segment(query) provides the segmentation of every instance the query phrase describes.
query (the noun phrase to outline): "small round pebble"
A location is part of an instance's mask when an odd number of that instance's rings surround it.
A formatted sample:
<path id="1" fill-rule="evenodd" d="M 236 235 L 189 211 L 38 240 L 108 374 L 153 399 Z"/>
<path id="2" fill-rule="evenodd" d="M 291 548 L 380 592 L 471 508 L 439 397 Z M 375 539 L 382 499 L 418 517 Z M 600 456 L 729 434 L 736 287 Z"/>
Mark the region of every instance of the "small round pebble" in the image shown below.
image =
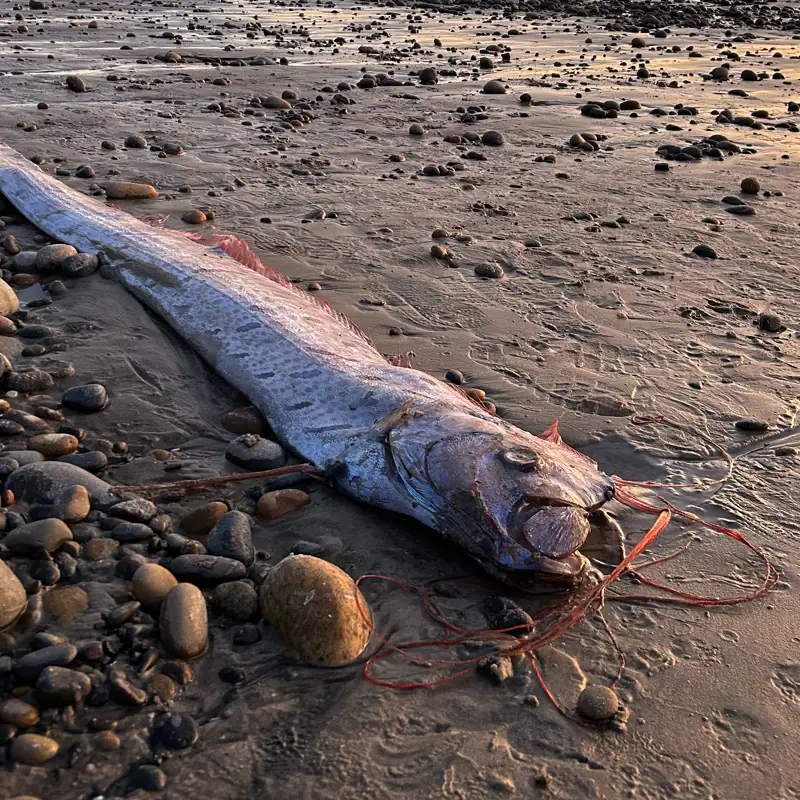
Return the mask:
<path id="1" fill-rule="evenodd" d="M 577 703 L 577 710 L 584 718 L 594 721 L 605 721 L 614 717 L 619 712 L 620 704 L 618 696 L 610 687 L 599 685 L 590 685 L 580 693 Z"/>

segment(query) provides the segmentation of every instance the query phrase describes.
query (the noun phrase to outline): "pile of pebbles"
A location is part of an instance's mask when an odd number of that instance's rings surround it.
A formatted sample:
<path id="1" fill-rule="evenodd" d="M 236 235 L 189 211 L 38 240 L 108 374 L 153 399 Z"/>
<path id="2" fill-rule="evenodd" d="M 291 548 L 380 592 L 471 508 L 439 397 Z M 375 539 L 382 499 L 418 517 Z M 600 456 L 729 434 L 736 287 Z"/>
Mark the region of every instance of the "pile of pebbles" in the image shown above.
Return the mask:
<path id="1" fill-rule="evenodd" d="M 689 145 L 663 144 L 657 148 L 656 154 L 667 160 L 690 163 L 699 161 L 703 158 L 724 159 L 726 155 L 745 154 L 752 154 L 756 152 L 753 148 L 745 147 L 731 141 L 725 136 L 721 134 L 715 134 L 699 140 Z"/>
<path id="2" fill-rule="evenodd" d="M 132 764 L 120 766 L 124 790 L 162 790 L 169 780 L 161 765 L 171 752 L 191 748 L 199 737 L 201 723 L 179 710 L 183 688 L 194 680 L 193 661 L 204 656 L 213 627 L 218 629 L 217 638 L 242 647 L 260 642 L 265 618 L 283 635 L 289 651 L 317 664 L 342 663 L 356 658 L 371 634 L 348 591 L 324 592 L 325 585 L 353 586 L 352 579 L 332 564 L 314 556 L 314 544 L 299 542 L 292 557 L 271 566 L 268 553 L 255 549 L 252 529 L 309 505 L 312 497 L 300 488 L 254 489 L 242 500 L 242 509 L 221 498 L 200 504 L 161 505 L 107 482 L 102 476 L 131 457 L 126 443 L 95 438 L 69 416 L 102 424 L 103 411 L 113 403 L 113 392 L 99 382 L 57 387 L 76 370 L 17 369 L 2 356 L 0 410 L 0 759 L 33 767 L 72 767 L 82 751 L 119 749 L 129 732 L 149 728 L 150 752 Z M 90 274 L 98 268 L 97 258 L 60 243 L 26 251 L 12 235 L 0 239 L 4 280 L 0 279 L 0 332 L 41 344 L 44 351 L 61 340 L 58 330 L 31 322 L 29 308 L 22 311 L 14 286 L 23 275 L 52 290 L 54 284 Z M 220 424 L 235 435 L 224 454 L 229 463 L 251 472 L 286 465 L 287 453 L 266 435 L 266 424 L 256 409 L 249 407 L 226 413 Z M 246 677 L 242 669 L 230 664 L 218 672 L 220 682 L 240 685 Z M 167 471 L 177 458 L 169 451 L 152 450 Z M 302 587 L 301 600 L 291 587 Z"/>

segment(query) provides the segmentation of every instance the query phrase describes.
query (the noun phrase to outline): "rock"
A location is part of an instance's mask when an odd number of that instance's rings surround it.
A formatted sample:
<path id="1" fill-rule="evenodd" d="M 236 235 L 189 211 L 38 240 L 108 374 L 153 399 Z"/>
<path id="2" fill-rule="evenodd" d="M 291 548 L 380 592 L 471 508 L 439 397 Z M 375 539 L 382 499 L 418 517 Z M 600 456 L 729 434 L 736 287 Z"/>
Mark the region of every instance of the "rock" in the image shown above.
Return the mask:
<path id="1" fill-rule="evenodd" d="M 12 725 L 19 729 L 26 729 L 31 727 L 39 721 L 39 712 L 36 707 L 16 697 L 13 697 L 0 702 L 0 722 Z"/>
<path id="2" fill-rule="evenodd" d="M 87 87 L 83 79 L 77 76 L 71 75 L 65 79 L 66 88 L 76 93 L 84 93 Z"/>
<path id="3" fill-rule="evenodd" d="M 83 557 L 89 561 L 98 561 L 112 558 L 121 544 L 115 539 L 104 537 L 99 537 L 90 540 L 84 544 L 82 552 Z"/>
<path id="4" fill-rule="evenodd" d="M 71 663 L 77 655 L 77 648 L 69 643 L 48 646 L 33 651 L 20 658 L 16 666 L 16 672 L 20 682 L 28 684 L 34 682 L 46 667 L 64 667 Z"/>
<path id="5" fill-rule="evenodd" d="M 715 259 L 718 257 L 716 252 L 714 248 L 708 245 L 704 244 L 697 244 L 693 249 L 693 253 L 698 256 L 704 258 L 711 259 Z"/>
<path id="6" fill-rule="evenodd" d="M 142 523 L 148 523 L 157 513 L 157 508 L 155 504 L 148 500 L 141 498 L 134 498 L 136 499 L 122 501 L 116 504 L 109 509 L 108 514 L 113 517 L 117 517 L 128 521 Z"/>
<path id="7" fill-rule="evenodd" d="M 481 138 L 481 143 L 486 146 L 502 146 L 505 142 L 504 136 L 500 132 L 494 131 L 486 131 Z"/>
<path id="8" fill-rule="evenodd" d="M 104 386 L 97 383 L 90 384 L 72 387 L 64 392 L 62 396 L 62 401 L 66 406 L 86 412 L 98 411 L 105 407 L 107 400 L 107 393 Z"/>
<path id="9" fill-rule="evenodd" d="M 172 588 L 177 585 L 177 580 L 171 572 L 162 566 L 153 563 L 149 563 L 141 566 L 137 569 L 133 577 L 131 591 L 134 597 L 144 606 L 152 606 L 161 603 L 166 597 Z"/>
<path id="10" fill-rule="evenodd" d="M 244 670 L 238 667 L 230 666 L 226 666 L 221 669 L 218 674 L 221 680 L 226 683 L 233 684 L 239 684 L 244 682 L 246 678 Z"/>
<path id="11" fill-rule="evenodd" d="M 263 108 L 275 110 L 285 110 L 291 108 L 291 104 L 282 98 L 272 95 L 259 97 L 261 106 Z"/>
<path id="12" fill-rule="evenodd" d="M 47 458 L 56 458 L 73 453 L 78 449 L 79 443 L 78 439 L 70 434 L 60 433 L 50 433 L 34 436 L 28 442 L 28 449 L 41 453 Z M 86 494 L 88 503 L 88 491 Z M 85 487 L 79 487 L 85 490 Z"/>
<path id="13" fill-rule="evenodd" d="M 505 86 L 499 80 L 489 80 L 484 86 L 482 90 L 484 94 L 490 94 L 495 95 L 506 94 L 507 91 Z"/>
<path id="14" fill-rule="evenodd" d="M 514 676 L 512 659 L 506 656 L 494 655 L 486 658 L 480 661 L 477 666 L 478 672 L 490 680 L 495 685 L 499 685 Z"/>
<path id="15" fill-rule="evenodd" d="M 356 658 L 365 648 L 370 638 L 370 628 L 363 619 L 358 607 L 370 619 L 370 612 L 366 601 L 349 576 L 333 564 L 311 556 L 296 555 L 285 558 L 270 571 L 261 587 L 261 610 L 263 615 L 281 634 L 291 656 L 304 663 L 327 666 L 349 663 Z"/>
<path id="16" fill-rule="evenodd" d="M 605 721 L 611 719 L 618 713 L 620 706 L 619 698 L 610 687 L 599 685 L 589 685 L 579 695 L 577 703 L 577 710 L 585 718 L 594 721 Z"/>
<path id="17" fill-rule="evenodd" d="M 185 713 L 179 714 L 175 713 L 170 715 L 161 726 L 158 731 L 158 738 L 162 745 L 168 749 L 173 750 L 188 749 L 197 741 L 198 735 L 197 726 L 191 716 Z"/>
<path id="18" fill-rule="evenodd" d="M 245 434 L 232 441 L 226 449 L 225 456 L 227 460 L 248 471 L 268 470 L 282 466 L 286 463 L 286 455 L 282 447 L 277 443 L 253 434 Z"/>
<path id="19" fill-rule="evenodd" d="M 45 519 L 21 525 L 6 536 L 3 542 L 14 555 L 32 555 L 43 549 L 48 553 L 52 553 L 59 549 L 65 542 L 72 539 L 72 533 L 68 526 L 62 521 L 57 519 Z"/>
<path id="20" fill-rule="evenodd" d="M 42 462 L 23 465 L 6 478 L 5 488 L 13 493 L 17 501 L 25 502 L 34 505 L 52 504 L 65 488 L 80 485 L 87 489 L 93 505 L 108 505 L 119 500 L 112 494 L 110 485 L 81 468 L 64 462 Z M 14 458 L 22 463 L 15 454 Z"/>
<path id="21" fill-rule="evenodd" d="M 53 387 L 54 383 L 53 377 L 49 373 L 39 370 L 32 369 L 25 372 L 12 372 L 9 378 L 8 383 L 9 388 L 16 391 L 28 394 L 43 392 Z"/>
<path id="22" fill-rule="evenodd" d="M 79 253 L 61 262 L 61 271 L 66 277 L 75 278 L 85 277 L 97 271 L 100 267 L 98 256 L 87 253 Z"/>
<path id="23" fill-rule="evenodd" d="M 253 406 L 249 406 L 232 410 L 224 415 L 221 420 L 221 424 L 224 429 L 237 435 L 248 434 L 262 435 L 266 432 L 267 426 L 265 421 L 258 409 Z"/>
<path id="24" fill-rule="evenodd" d="M 70 464 L 90 473 L 96 473 L 101 471 L 108 466 L 108 457 L 102 451 L 89 451 L 91 452 L 77 453 L 61 457 L 59 462 Z"/>
<path id="25" fill-rule="evenodd" d="M 110 730 L 100 730 L 94 738 L 94 742 L 98 749 L 109 752 L 111 752 L 119 750 L 121 746 L 120 738 Z"/>
<path id="26" fill-rule="evenodd" d="M 68 621 L 80 616 L 88 609 L 88 597 L 85 591 L 77 586 L 58 586 L 43 595 L 43 607 L 45 611 L 60 620 Z"/>
<path id="27" fill-rule="evenodd" d="M 433 85 L 438 83 L 438 71 L 433 67 L 426 67 L 419 72 L 418 76 L 421 84 L 426 85 Z"/>
<path id="28" fill-rule="evenodd" d="M 510 598 L 500 596 L 496 596 L 487 599 L 483 605 L 491 628 L 495 630 L 506 630 L 513 635 L 522 637 L 533 630 L 534 623 L 530 615 L 526 612 Z"/>
<path id="29" fill-rule="evenodd" d="M 252 535 L 250 518 L 242 512 L 233 510 L 227 513 L 221 517 L 209 535 L 206 545 L 209 554 L 220 556 L 241 561 L 244 565 L 249 566 L 253 563 L 255 556 L 255 551 L 252 541 Z"/>
<path id="30" fill-rule="evenodd" d="M 128 199 L 154 199 L 158 197 L 158 190 L 152 185 L 127 181 L 111 181 L 106 188 L 106 197 L 113 200 Z"/>
<path id="31" fill-rule="evenodd" d="M 207 217 L 205 213 L 199 210 L 195 209 L 186 212 L 181 216 L 182 221 L 188 224 L 202 224 L 207 221 Z"/>
<path id="32" fill-rule="evenodd" d="M 126 543 L 146 541 L 155 535 L 155 531 L 147 525 L 142 523 L 128 522 L 121 522 L 110 531 L 109 536 L 119 542 Z"/>
<path id="33" fill-rule="evenodd" d="M 758 81 L 759 79 L 758 74 L 754 71 L 750 69 L 746 69 L 742 71 L 740 78 L 744 81 Z"/>
<path id="34" fill-rule="evenodd" d="M 56 271 L 64 261 L 78 254 L 77 251 L 73 246 L 65 244 L 53 244 L 42 247 L 37 254 L 35 264 L 36 271 L 41 274 L 48 274 Z"/>
<path id="35" fill-rule="evenodd" d="M 724 66 L 718 66 L 711 70 L 711 74 L 712 78 L 722 81 L 727 81 L 729 78 L 729 69 Z"/>
<path id="36" fill-rule="evenodd" d="M 7 316 L 15 314 L 19 311 L 19 301 L 16 294 L 9 284 L 0 278 L 0 314 Z"/>
<path id="37" fill-rule="evenodd" d="M 208 645 L 208 624 L 206 602 L 200 589 L 189 583 L 179 583 L 170 590 L 162 604 L 159 622 L 161 641 L 170 653 L 180 658 L 188 660 L 202 655 Z"/>
<path id="38" fill-rule="evenodd" d="M 741 191 L 743 194 L 756 195 L 760 192 L 761 188 L 759 181 L 755 178 L 749 177 L 741 180 Z"/>
<path id="39" fill-rule="evenodd" d="M 147 141 L 145 137 L 141 135 L 129 135 L 124 141 L 124 145 L 129 148 L 136 149 L 143 149 L 147 147 Z"/>
<path id="40" fill-rule="evenodd" d="M 760 313 L 758 320 L 758 326 L 760 330 L 772 333 L 779 332 L 784 328 L 780 316 L 769 313 Z"/>
<path id="41" fill-rule="evenodd" d="M 3 420 L 11 420 L 22 426 L 25 430 L 33 432 L 49 432 L 51 429 L 48 423 L 42 419 L 34 415 L 12 407 L 3 414 Z M 21 460 L 21 464 L 25 463 Z"/>
<path id="42" fill-rule="evenodd" d="M 167 676 L 162 674 L 158 674 L 152 676 L 147 683 L 147 691 L 164 702 L 170 702 L 175 696 L 177 692 L 177 688 L 175 682 Z"/>
<path id="43" fill-rule="evenodd" d="M 237 580 L 245 577 L 247 571 L 245 565 L 241 562 L 233 559 L 211 555 L 190 554 L 176 557 L 170 564 L 170 570 L 180 580 L 204 586 L 214 586 L 220 583 Z"/>
<path id="44" fill-rule="evenodd" d="M 10 756 L 15 761 L 32 766 L 42 765 L 55 757 L 59 749 L 58 743 L 50 737 L 34 734 L 23 734 L 14 739 L 10 748 Z"/>
<path id="45" fill-rule="evenodd" d="M 504 277 L 504 270 L 499 264 L 491 262 L 485 262 L 475 266 L 474 273 L 480 277 L 498 279 Z"/>
<path id="46" fill-rule="evenodd" d="M 214 590 L 214 602 L 225 614 L 233 619 L 243 621 L 254 618 L 258 613 L 259 608 L 258 595 L 252 583 L 247 580 L 240 580 L 221 584 Z"/>
<path id="47" fill-rule="evenodd" d="M 121 669 L 114 669 L 109 672 L 108 679 L 108 683 L 111 695 L 118 703 L 128 706 L 141 706 L 147 703 L 148 697 L 146 692 L 132 683 Z"/>
<path id="48" fill-rule="evenodd" d="M 89 695 L 92 685 L 90 678 L 84 673 L 58 666 L 51 666 L 45 668 L 40 674 L 36 682 L 36 701 L 46 708 L 61 708 L 78 703 Z"/>
<path id="49" fill-rule="evenodd" d="M 142 790 L 155 792 L 163 790 L 167 784 L 167 775 L 157 766 L 150 764 L 145 764 L 134 768 L 130 775 L 130 779 L 133 786 Z"/>
<path id="50" fill-rule="evenodd" d="M 746 418 L 735 421 L 734 425 L 737 430 L 752 432 L 766 432 L 769 428 L 768 422 L 752 418 Z"/>
<path id="51" fill-rule="evenodd" d="M 227 505 L 220 501 L 213 501 L 195 509 L 184 517 L 181 521 L 180 526 L 183 531 L 191 536 L 203 536 L 209 533 L 224 515 L 228 513 L 229 509 Z"/>
<path id="52" fill-rule="evenodd" d="M 13 623 L 24 612 L 27 602 L 27 596 L 23 585 L 4 560 L 0 560 L 0 631 Z"/>
<path id="53" fill-rule="evenodd" d="M 267 519 L 276 519 L 310 503 L 310 496 L 302 490 L 289 488 L 268 492 L 262 495 L 257 504 L 256 510 L 258 515 Z"/>
<path id="54" fill-rule="evenodd" d="M 169 533 L 165 538 L 167 549 L 170 555 L 179 555 L 204 554 L 207 552 L 205 546 L 200 542 L 177 533 Z"/>

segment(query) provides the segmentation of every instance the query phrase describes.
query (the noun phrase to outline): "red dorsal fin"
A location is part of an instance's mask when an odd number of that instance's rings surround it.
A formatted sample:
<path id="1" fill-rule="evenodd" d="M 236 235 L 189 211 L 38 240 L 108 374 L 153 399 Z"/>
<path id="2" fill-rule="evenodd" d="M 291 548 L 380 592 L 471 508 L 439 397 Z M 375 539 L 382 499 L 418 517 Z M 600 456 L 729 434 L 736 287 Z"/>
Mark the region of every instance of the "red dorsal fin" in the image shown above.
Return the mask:
<path id="1" fill-rule="evenodd" d="M 190 231 L 172 231 L 186 237 L 202 245 L 220 250 L 230 257 L 268 279 L 292 291 L 301 296 L 308 302 L 321 308 L 348 329 L 370 344 L 371 340 L 359 327 L 349 320 L 346 316 L 332 308 L 328 303 L 300 289 L 289 279 L 280 272 L 272 268 L 265 266 L 245 241 L 231 234 L 212 234 L 208 236 Z M 159 226 L 160 222 L 156 219 L 153 224 Z"/>

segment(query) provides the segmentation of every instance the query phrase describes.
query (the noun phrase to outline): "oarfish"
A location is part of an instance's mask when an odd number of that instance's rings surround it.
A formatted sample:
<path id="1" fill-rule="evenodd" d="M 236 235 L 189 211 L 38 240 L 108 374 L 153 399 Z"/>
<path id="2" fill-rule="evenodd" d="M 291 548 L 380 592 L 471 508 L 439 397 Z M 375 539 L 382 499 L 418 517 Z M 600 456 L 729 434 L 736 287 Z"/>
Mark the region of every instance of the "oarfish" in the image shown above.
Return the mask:
<path id="1" fill-rule="evenodd" d="M 0 144 L 0 190 L 22 215 L 52 237 L 84 252 L 97 254 L 125 287 L 170 325 L 212 367 L 258 407 L 283 445 L 326 472 L 334 487 L 358 501 L 415 518 L 470 553 L 490 574 L 524 588 L 539 579 L 579 582 L 588 572 L 589 562 L 579 551 L 590 530 L 590 516 L 614 496 L 614 484 L 594 463 L 562 444 L 555 430 L 543 437 L 527 433 L 492 414 L 456 387 L 416 369 L 391 365 L 356 327 L 312 295 L 296 288 L 287 278 L 261 264 L 238 239 L 227 238 L 227 251 L 239 250 L 239 261 L 220 249 L 150 225 L 118 209 L 68 188 L 7 146 Z"/>

